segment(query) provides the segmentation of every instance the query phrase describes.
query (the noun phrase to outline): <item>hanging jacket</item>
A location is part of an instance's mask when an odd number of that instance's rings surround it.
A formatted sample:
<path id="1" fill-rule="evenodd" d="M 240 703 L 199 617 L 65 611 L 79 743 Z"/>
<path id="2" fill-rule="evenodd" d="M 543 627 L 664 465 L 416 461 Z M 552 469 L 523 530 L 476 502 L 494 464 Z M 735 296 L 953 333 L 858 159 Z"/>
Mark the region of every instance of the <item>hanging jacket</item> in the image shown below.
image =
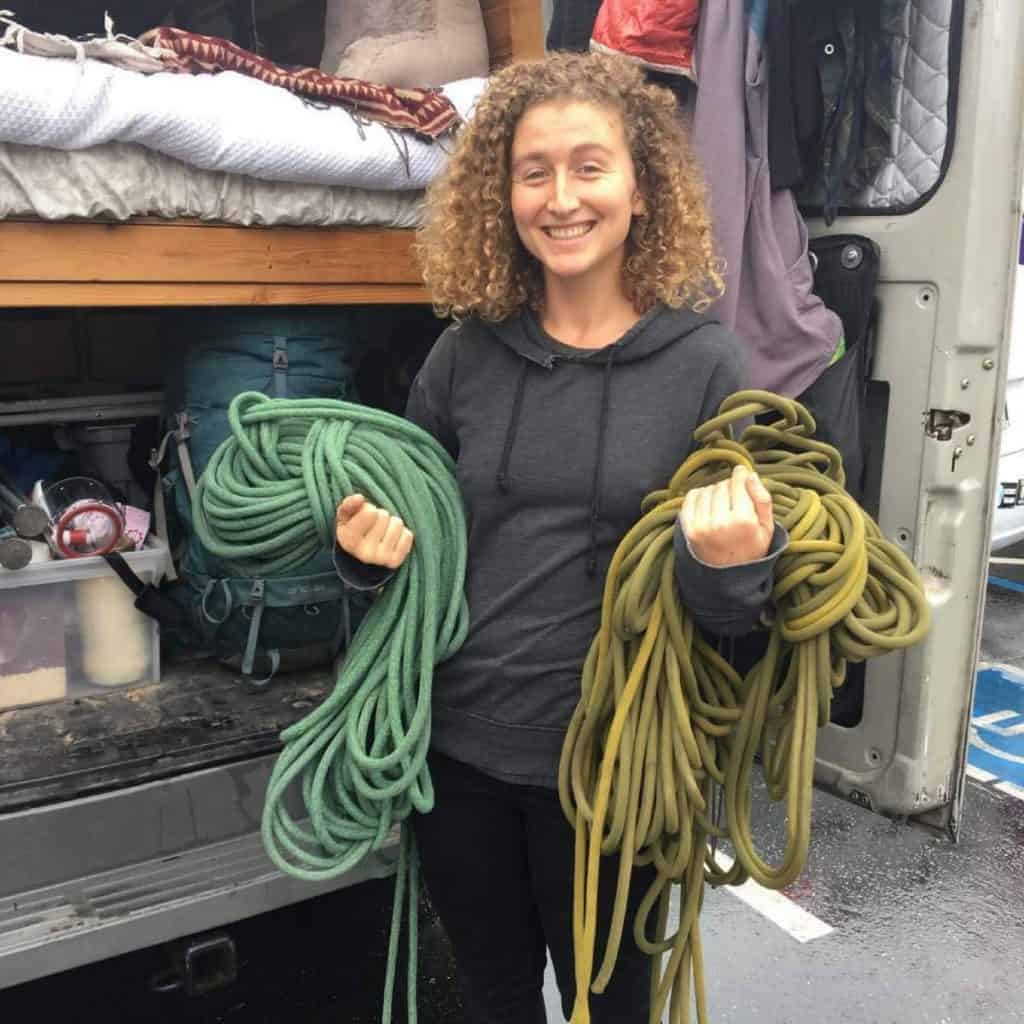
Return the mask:
<path id="1" fill-rule="evenodd" d="M 580 52 L 587 52 L 594 23 L 601 4 L 601 0 L 553 0 L 553 7 L 545 46 L 549 51 L 560 50 Z"/>
<path id="2" fill-rule="evenodd" d="M 769 119 L 768 128 L 768 152 L 771 181 L 773 189 L 788 188 L 797 191 L 815 175 L 821 160 L 821 146 L 824 121 L 824 102 L 818 68 L 818 45 L 813 37 L 809 23 L 811 19 L 796 12 L 790 0 L 769 5 L 765 33 L 768 66 Z"/>
<path id="3" fill-rule="evenodd" d="M 726 262 L 726 291 L 711 313 L 736 333 L 746 348 L 749 385 L 795 397 L 814 382 L 835 357 L 842 332 L 841 320 L 814 295 L 806 226 L 790 190 L 772 190 L 768 162 L 768 84 L 764 37 L 767 0 L 720 0 L 705 5 L 697 33 L 696 62 L 700 77 L 693 115 L 693 142 L 709 187 L 716 243 Z"/>
<path id="4" fill-rule="evenodd" d="M 867 6 L 857 0 L 831 0 L 827 5 L 815 0 L 802 0 L 792 15 L 811 40 L 823 95 L 825 129 L 821 145 L 820 191 L 824 221 L 830 226 L 844 207 L 875 180 L 892 151 L 892 138 L 897 119 L 894 103 L 893 76 L 890 35 L 885 26 L 902 25 L 906 0 L 882 0 Z"/>
<path id="5" fill-rule="evenodd" d="M 692 431 L 741 385 L 741 353 L 733 336 L 719 325 L 691 313 L 657 307 L 614 344 L 593 351 L 566 346 L 549 337 L 529 312 L 492 326 L 473 319 L 446 331 L 434 346 L 411 389 L 406 416 L 437 438 L 454 455 L 468 522 L 467 596 L 471 622 L 464 647 L 435 671 L 431 745 L 439 751 L 507 781 L 554 786 L 564 733 L 579 697 L 584 657 L 599 626 L 604 577 L 616 545 L 639 517 L 642 497 L 664 486 L 692 447 Z M 786 542 L 779 528 L 770 555 L 761 561 L 723 570 L 696 561 L 677 527 L 677 570 L 683 601 L 703 626 L 722 635 L 750 631 L 767 599 L 775 556 Z M 339 570 L 347 580 L 353 576 L 351 561 L 339 557 Z"/>
<path id="6" fill-rule="evenodd" d="M 697 26 L 700 14 L 700 0 L 604 0 L 596 18 L 590 45 L 593 50 L 622 54 L 650 69 L 694 78 L 693 57 Z"/>

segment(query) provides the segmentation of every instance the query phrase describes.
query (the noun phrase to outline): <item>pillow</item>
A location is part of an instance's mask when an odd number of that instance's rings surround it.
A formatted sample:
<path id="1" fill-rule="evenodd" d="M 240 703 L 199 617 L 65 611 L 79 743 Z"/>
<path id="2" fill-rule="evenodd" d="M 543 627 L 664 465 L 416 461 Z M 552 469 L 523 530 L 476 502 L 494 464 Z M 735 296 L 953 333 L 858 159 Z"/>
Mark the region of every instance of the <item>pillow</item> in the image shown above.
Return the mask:
<path id="1" fill-rule="evenodd" d="M 325 72 L 391 86 L 415 88 L 436 87 L 464 78 L 486 76 L 489 71 L 489 57 L 483 19 L 478 0 L 327 0 L 324 25 L 324 46 L 320 67 Z"/>

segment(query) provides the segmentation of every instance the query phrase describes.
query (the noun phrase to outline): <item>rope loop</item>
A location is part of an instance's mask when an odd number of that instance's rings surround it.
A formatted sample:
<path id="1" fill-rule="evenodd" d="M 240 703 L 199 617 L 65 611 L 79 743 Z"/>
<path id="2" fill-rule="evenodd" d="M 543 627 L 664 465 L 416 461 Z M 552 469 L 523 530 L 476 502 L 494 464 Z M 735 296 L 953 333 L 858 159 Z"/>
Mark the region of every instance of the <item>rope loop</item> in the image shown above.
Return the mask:
<path id="1" fill-rule="evenodd" d="M 433 667 L 461 647 L 469 624 L 465 599 L 466 523 L 452 458 L 429 434 L 399 417 L 358 404 L 326 399 L 276 399 L 250 391 L 236 396 L 227 413 L 231 435 L 217 448 L 198 483 L 193 504 L 194 526 L 203 544 L 241 576 L 268 578 L 296 572 L 313 556 L 334 546 L 335 510 L 343 497 L 356 492 L 405 521 L 416 537 L 412 552 L 366 614 L 339 664 L 335 688 L 309 715 L 288 727 L 268 785 L 262 821 L 263 844 L 275 866 L 296 877 L 313 881 L 338 877 L 387 844 L 392 833 L 415 810 L 425 814 L 434 800 L 427 764 Z M 403 827 L 385 990 L 384 1020 L 389 1021 L 403 906 L 412 950 L 416 950 L 417 869 L 410 831 Z M 299 789 L 305 814 L 296 818 L 286 807 L 286 793 Z M 415 968 L 408 973 L 410 1021 L 415 1021 Z"/>
<path id="2" fill-rule="evenodd" d="M 574 930 L 577 997 L 572 1024 L 589 1024 L 588 992 L 603 992 L 613 971 L 623 931 L 632 868 L 653 863 L 657 873 L 633 920 L 636 945 L 656 959 L 650 1022 L 660 1023 L 667 1007 L 673 1024 L 689 1021 L 691 980 L 700 1024 L 707 1020 L 698 917 L 704 885 L 741 884 L 750 877 L 769 888 L 783 888 L 802 872 L 808 849 L 816 730 L 828 722 L 832 692 L 844 682 L 847 664 L 920 642 L 929 627 L 929 608 L 914 565 L 847 493 L 840 454 L 814 437 L 815 420 L 799 402 L 766 392 L 745 390 L 730 396 L 694 434 L 697 446 L 663 489 L 646 495 L 639 520 L 617 548 L 606 578 L 601 626 L 586 659 L 580 700 L 569 727 L 560 763 L 559 792 L 564 812 L 576 831 Z M 765 655 L 743 678 L 703 637 L 678 599 L 672 538 L 679 509 L 688 491 L 727 479 L 737 464 L 756 470 L 773 499 L 775 519 L 788 531 L 789 543 L 775 565 L 770 628 Z M 786 801 L 786 847 L 776 864 L 763 860 L 752 838 L 751 772 L 758 753 L 771 799 Z M 597 895 L 601 856 L 619 853 L 616 899 L 604 956 L 595 970 Z M 665 934 L 673 882 L 682 885 L 680 925 L 671 937 Z M 737 855 L 731 867 L 722 867 L 709 849 L 709 840 L 728 837 Z M 710 811 L 719 795 L 726 813 L 723 826 Z"/>

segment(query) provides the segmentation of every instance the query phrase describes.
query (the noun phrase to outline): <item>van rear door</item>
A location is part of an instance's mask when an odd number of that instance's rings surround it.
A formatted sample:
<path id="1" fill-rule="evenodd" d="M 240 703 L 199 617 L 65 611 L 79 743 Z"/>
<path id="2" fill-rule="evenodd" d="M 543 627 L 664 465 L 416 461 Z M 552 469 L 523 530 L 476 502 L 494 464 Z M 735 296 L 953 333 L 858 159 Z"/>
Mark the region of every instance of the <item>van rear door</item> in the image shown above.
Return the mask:
<path id="1" fill-rule="evenodd" d="M 867 665 L 862 707 L 850 722 L 826 726 L 819 737 L 816 777 L 821 785 L 886 815 L 911 817 L 922 824 L 955 833 L 959 817 L 984 596 L 1008 363 L 1011 315 L 1021 219 L 1021 143 L 1024 120 L 1024 4 L 939 0 L 925 5 L 910 4 L 898 129 L 907 137 L 898 162 L 909 179 L 925 159 L 938 163 L 937 181 L 917 199 L 898 210 L 868 195 L 862 208 L 831 223 L 810 219 L 811 234 L 854 233 L 871 237 L 881 249 L 878 331 L 870 391 L 878 440 L 875 470 L 880 472 L 877 517 L 883 532 L 903 546 L 921 569 L 935 621 L 927 641 L 912 650 L 876 659 Z M 934 90 L 914 95 L 910 82 L 940 81 L 945 99 Z M 916 9 L 927 5 L 929 19 Z"/>

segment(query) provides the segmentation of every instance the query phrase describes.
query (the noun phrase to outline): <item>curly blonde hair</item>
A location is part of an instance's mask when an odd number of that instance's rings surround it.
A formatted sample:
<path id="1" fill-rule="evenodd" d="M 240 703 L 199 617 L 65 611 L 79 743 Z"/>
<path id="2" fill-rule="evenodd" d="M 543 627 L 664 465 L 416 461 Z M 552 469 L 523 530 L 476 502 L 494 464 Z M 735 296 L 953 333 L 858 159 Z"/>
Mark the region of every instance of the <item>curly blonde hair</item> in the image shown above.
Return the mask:
<path id="1" fill-rule="evenodd" d="M 498 322 L 528 306 L 538 310 L 543 304 L 543 281 L 540 265 L 519 240 L 510 205 L 510 152 L 517 123 L 528 108 L 550 101 L 581 101 L 617 112 L 623 125 L 646 213 L 635 217 L 629 234 L 623 272 L 624 291 L 638 312 L 644 313 L 657 302 L 702 311 L 723 292 L 722 263 L 715 255 L 704 185 L 679 119 L 675 97 L 669 90 L 648 83 L 642 70 L 625 58 L 603 54 L 553 53 L 542 59 L 514 63 L 493 74 L 441 175 L 428 188 L 424 218 L 415 249 L 437 313 L 458 318 L 472 315 Z"/>

